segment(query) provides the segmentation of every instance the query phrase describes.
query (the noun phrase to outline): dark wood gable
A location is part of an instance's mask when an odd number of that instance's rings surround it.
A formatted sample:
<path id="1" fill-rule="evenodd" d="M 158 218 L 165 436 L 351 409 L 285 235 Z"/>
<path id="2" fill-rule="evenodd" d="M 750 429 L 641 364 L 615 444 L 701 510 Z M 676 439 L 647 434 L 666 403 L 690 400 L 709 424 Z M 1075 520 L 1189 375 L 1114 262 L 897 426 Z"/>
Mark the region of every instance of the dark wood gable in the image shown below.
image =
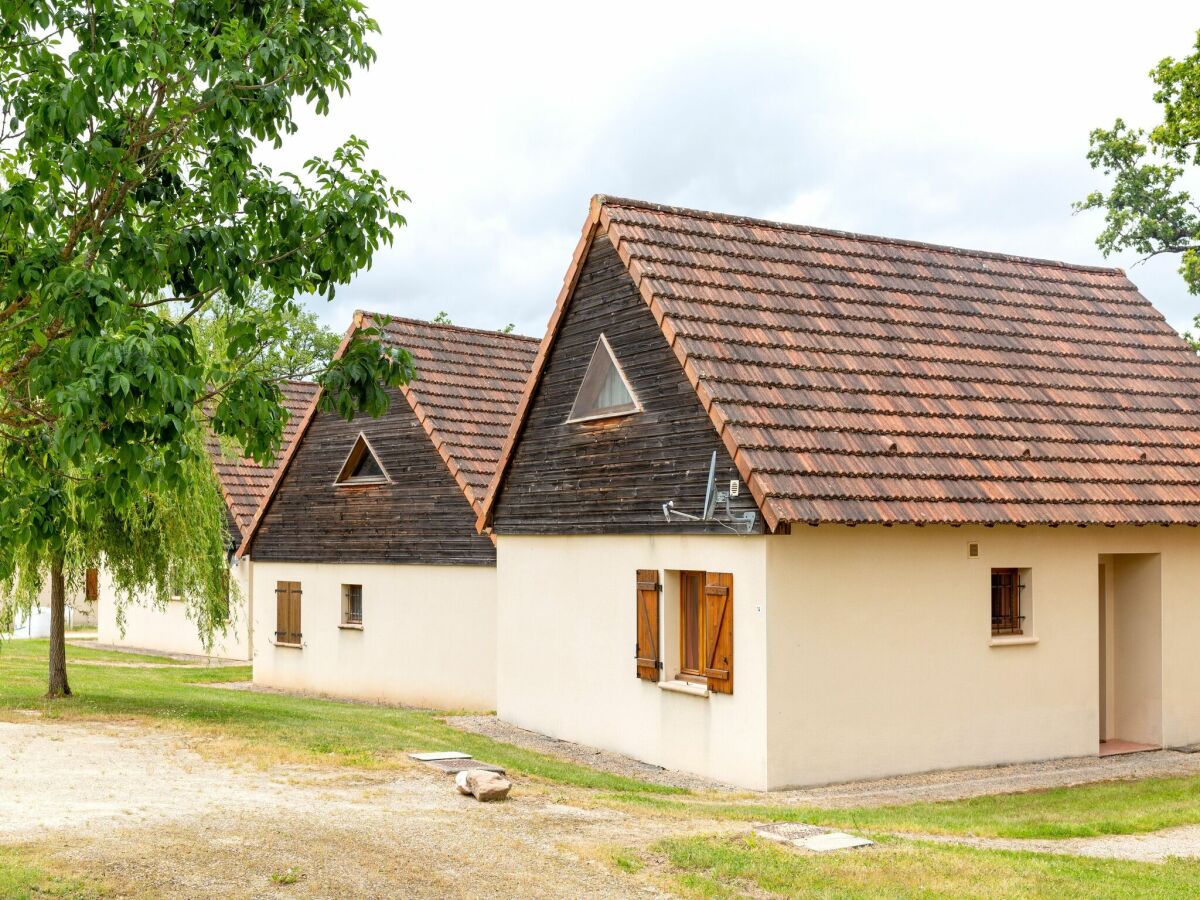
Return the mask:
<path id="1" fill-rule="evenodd" d="M 377 419 L 361 416 L 349 423 L 334 414 L 316 413 L 262 518 L 249 549 L 252 559 L 274 561 L 495 565 L 495 550 L 491 540 L 475 531 L 475 511 L 455 481 L 402 393 L 392 390 L 390 412 Z M 360 434 L 365 435 L 391 482 L 364 484 L 334 484 Z"/>
<path id="2" fill-rule="evenodd" d="M 715 524 L 666 523 L 661 506 L 670 499 L 685 513 L 700 514 L 712 452 L 717 451 L 717 486 L 723 489 L 739 474 L 663 334 L 608 239 L 601 235 L 594 240 L 570 299 L 493 508 L 492 523 L 496 534 L 710 532 L 726 532 Z M 642 408 L 640 413 L 599 421 L 567 423 L 576 394 L 602 332 L 607 339 Z M 757 508 L 744 483 L 733 503 L 734 513 Z"/>

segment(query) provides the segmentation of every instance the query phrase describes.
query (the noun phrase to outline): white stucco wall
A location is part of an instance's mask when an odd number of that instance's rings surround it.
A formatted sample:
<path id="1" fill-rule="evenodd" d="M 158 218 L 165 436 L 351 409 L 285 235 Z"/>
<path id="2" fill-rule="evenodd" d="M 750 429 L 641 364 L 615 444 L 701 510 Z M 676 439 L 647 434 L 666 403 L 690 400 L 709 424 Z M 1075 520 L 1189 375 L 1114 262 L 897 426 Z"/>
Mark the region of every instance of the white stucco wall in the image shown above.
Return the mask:
<path id="1" fill-rule="evenodd" d="M 1122 645 L 1111 680 L 1118 711 L 1127 705 L 1156 706 L 1161 683 L 1161 742 L 1171 746 L 1200 741 L 1200 544 L 1200 533 L 1190 528 L 845 528 L 822 526 L 768 539 L 770 697 L 768 782 L 775 788 L 951 767 L 1096 754 L 1099 736 L 1099 650 L 1098 562 L 1103 554 L 1160 554 L 1151 566 L 1125 556 L 1116 556 L 1115 624 Z M 992 567 L 1031 568 L 1034 645 L 991 646 L 989 578 Z M 1112 736 L 1139 740 L 1157 732 L 1142 719 L 1137 734 Z M 979 558 L 968 557 L 970 542 L 979 543 Z M 1161 590 L 1161 605 L 1149 599 Z"/>
<path id="2" fill-rule="evenodd" d="M 431 708 L 488 711 L 495 709 L 496 649 L 496 569 L 489 566 L 451 566 L 283 563 L 259 561 L 253 565 L 254 617 L 254 682 L 261 685 L 359 699 L 386 701 Z M 299 581 L 302 587 L 302 648 L 275 646 L 276 612 L 275 590 L 277 581 Z M 363 628 L 358 630 L 340 628 L 343 584 L 363 585 Z"/>
<path id="3" fill-rule="evenodd" d="M 1110 737 L 1180 746 L 1200 740 L 1200 532 L 1189 528 L 821 527 L 771 537 L 500 536 L 498 548 L 498 714 L 516 725 L 744 786 L 773 789 L 955 767 L 1095 755 L 1100 739 L 1100 562 L 1105 562 L 1111 620 L 1107 679 Z M 677 654 L 675 571 L 689 569 L 735 573 L 735 693 L 704 698 L 667 692 L 634 676 L 635 571 L 657 567 L 664 576 L 663 656 L 669 670 Z M 1029 569 L 1023 639 L 992 639 L 990 624 L 991 568 Z"/>
<path id="4" fill-rule="evenodd" d="M 528 729 L 630 755 L 643 761 L 755 788 L 767 785 L 765 627 L 765 539 L 761 537 L 687 536 L 500 536 L 498 543 L 498 715 L 503 719 Z M 667 573 L 691 569 L 734 574 L 734 693 L 693 696 L 668 691 L 635 677 L 636 609 L 636 570 L 656 568 Z M 678 635 L 665 621 L 662 633 L 668 669 L 677 653 Z M 662 603 L 672 621 L 679 596 L 668 573 Z"/>
<path id="5" fill-rule="evenodd" d="M 251 659 L 251 599 L 249 595 L 251 560 L 242 560 L 230 570 L 241 592 L 241 601 L 232 605 L 230 626 L 224 635 L 217 635 L 212 648 L 206 651 L 198 635 L 196 625 L 186 616 L 187 605 L 181 601 L 170 601 L 162 609 L 145 597 L 124 605 L 125 631 L 118 628 L 116 612 L 116 596 L 106 572 L 101 569 L 97 617 L 97 642 L 133 649 L 146 649 L 162 652 L 213 656 L 218 658 L 245 661 Z"/>

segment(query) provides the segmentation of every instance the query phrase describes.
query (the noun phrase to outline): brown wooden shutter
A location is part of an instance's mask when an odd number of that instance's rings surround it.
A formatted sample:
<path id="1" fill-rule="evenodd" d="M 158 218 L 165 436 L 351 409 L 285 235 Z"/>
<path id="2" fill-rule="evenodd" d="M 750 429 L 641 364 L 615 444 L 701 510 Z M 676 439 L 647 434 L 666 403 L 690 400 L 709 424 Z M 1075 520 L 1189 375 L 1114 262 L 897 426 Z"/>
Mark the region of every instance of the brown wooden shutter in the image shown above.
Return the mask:
<path id="1" fill-rule="evenodd" d="M 659 597 L 661 586 L 658 579 L 659 574 L 658 570 L 637 570 L 636 611 L 637 620 L 636 633 L 636 673 L 638 678 L 657 682 L 662 665 L 660 654 Z"/>
<path id="2" fill-rule="evenodd" d="M 292 602 L 291 621 L 292 633 L 294 638 L 293 643 L 298 644 L 302 644 L 301 610 L 302 606 L 301 601 L 301 583 L 293 581 L 291 601 Z"/>
<path id="3" fill-rule="evenodd" d="M 87 568 L 85 574 L 85 600 L 89 603 L 95 603 L 98 598 L 98 570 L 95 568 Z"/>
<path id="4" fill-rule="evenodd" d="M 301 582 L 278 581 L 276 590 L 277 600 L 277 619 L 276 642 L 287 644 L 300 644 L 302 640 L 301 621 Z"/>
<path id="5" fill-rule="evenodd" d="M 706 574 L 705 594 L 706 606 L 705 663 L 704 671 L 710 691 L 731 694 L 733 690 L 733 576 L 729 573 L 710 573 Z"/>

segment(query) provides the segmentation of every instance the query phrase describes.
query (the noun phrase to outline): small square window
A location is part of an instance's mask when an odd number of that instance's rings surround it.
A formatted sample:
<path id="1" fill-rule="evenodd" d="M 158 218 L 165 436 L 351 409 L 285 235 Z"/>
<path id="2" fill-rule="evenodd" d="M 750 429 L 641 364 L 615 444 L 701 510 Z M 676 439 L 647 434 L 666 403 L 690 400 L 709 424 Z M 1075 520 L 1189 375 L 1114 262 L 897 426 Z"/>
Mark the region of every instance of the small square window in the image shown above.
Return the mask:
<path id="1" fill-rule="evenodd" d="M 362 608 L 362 585 L 342 585 L 342 624 L 361 626 L 363 621 Z"/>
<path id="2" fill-rule="evenodd" d="M 1032 603 L 1030 588 L 1032 575 L 1031 569 L 1009 568 L 992 568 L 991 573 L 991 631 L 993 636 L 1021 636 L 1030 634 Z"/>

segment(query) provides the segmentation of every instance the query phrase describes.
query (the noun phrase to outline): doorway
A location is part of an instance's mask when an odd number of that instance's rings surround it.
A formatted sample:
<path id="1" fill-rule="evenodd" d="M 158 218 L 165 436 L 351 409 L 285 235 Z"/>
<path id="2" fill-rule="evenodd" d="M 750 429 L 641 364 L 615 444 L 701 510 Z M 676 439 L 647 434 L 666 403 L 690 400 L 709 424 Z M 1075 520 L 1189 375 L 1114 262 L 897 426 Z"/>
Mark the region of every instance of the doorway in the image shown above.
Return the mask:
<path id="1" fill-rule="evenodd" d="M 1159 554 L 1111 554 L 1100 557 L 1098 570 L 1099 704 L 1100 756 L 1160 748 L 1162 744 L 1162 656 L 1161 559 Z"/>

